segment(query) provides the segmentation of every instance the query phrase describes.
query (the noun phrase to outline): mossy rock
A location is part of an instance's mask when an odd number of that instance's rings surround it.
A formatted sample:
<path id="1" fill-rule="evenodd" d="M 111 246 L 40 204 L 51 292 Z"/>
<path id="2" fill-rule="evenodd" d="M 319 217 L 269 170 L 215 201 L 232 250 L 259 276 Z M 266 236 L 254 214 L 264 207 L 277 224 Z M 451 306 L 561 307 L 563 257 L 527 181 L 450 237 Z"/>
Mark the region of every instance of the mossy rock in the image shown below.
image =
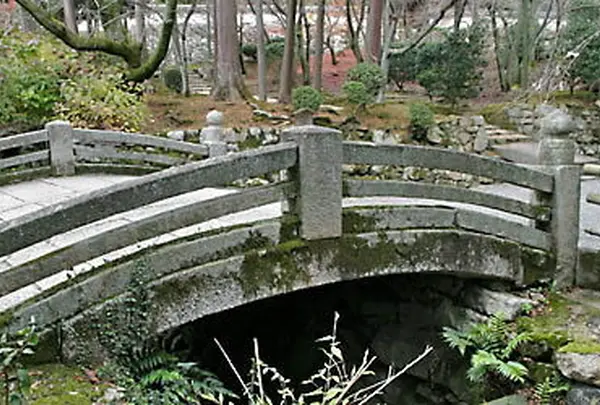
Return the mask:
<path id="1" fill-rule="evenodd" d="M 29 405 L 81 405 L 92 404 L 104 395 L 107 385 L 100 383 L 92 383 L 88 377 L 79 368 L 66 366 L 61 364 L 47 364 L 29 370 L 32 377 L 32 386 L 29 397 Z"/>
<path id="2" fill-rule="evenodd" d="M 487 123 L 491 124 L 503 129 L 514 131 L 517 129 L 515 125 L 509 119 L 508 115 L 506 114 L 505 109 L 508 108 L 508 104 L 502 103 L 496 104 L 490 104 L 486 106 L 479 111 L 479 114 L 482 115 Z"/>

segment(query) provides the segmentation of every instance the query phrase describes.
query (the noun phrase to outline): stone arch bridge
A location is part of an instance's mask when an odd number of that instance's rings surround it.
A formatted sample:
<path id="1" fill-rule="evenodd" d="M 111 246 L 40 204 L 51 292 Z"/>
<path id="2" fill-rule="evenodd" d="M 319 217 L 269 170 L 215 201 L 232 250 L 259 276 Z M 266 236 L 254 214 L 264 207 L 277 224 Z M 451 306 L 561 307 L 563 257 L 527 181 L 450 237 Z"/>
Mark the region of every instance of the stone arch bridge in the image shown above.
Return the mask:
<path id="1" fill-rule="evenodd" d="M 223 155 L 223 148 L 142 135 L 74 129 L 64 122 L 51 123 L 43 130 L 0 139 L 0 151 L 13 151 L 0 160 L 3 183 L 49 175 L 66 176 L 87 172 L 144 173 L 126 181 L 50 205 L 0 224 L 0 255 L 6 259 L 0 272 L 0 298 L 12 297 L 32 286 L 87 262 L 137 244 L 139 248 L 111 261 L 93 266 L 15 304 L 6 306 L 0 316 L 0 328 L 14 331 L 26 325 L 32 316 L 49 331 L 59 324 L 63 331 L 63 348 L 76 341 L 93 339 L 88 320 L 107 305 L 124 297 L 133 279 L 144 284 L 153 304 L 148 317 L 157 334 L 210 314 L 270 296 L 339 281 L 401 273 L 441 273 L 467 277 L 504 279 L 521 285 L 552 277 L 565 287 L 585 278 L 576 272 L 579 220 L 580 168 L 573 163 L 574 151 L 562 117 L 550 117 L 540 147 L 540 166 L 525 166 L 447 149 L 405 145 L 384 145 L 342 141 L 339 131 L 310 125 L 286 129 L 279 144 Z M 535 198 L 527 202 L 479 190 L 434 184 L 343 177 L 343 165 L 413 166 L 467 173 L 533 190 Z M 175 230 L 229 215 L 281 203 L 282 211 L 267 218 L 247 217 L 238 223 L 160 240 L 163 236 Z M 96 232 L 83 232 L 44 252 L 31 248 L 133 209 L 147 209 L 139 221 L 116 222 Z M 170 206 L 169 199 L 211 187 L 222 190 L 240 179 L 269 177 L 267 185 L 241 188 L 204 199 L 192 198 L 184 204 Z M 28 249 L 34 252 L 16 264 L 10 257 Z M 154 237 L 155 244 L 143 244 Z"/>

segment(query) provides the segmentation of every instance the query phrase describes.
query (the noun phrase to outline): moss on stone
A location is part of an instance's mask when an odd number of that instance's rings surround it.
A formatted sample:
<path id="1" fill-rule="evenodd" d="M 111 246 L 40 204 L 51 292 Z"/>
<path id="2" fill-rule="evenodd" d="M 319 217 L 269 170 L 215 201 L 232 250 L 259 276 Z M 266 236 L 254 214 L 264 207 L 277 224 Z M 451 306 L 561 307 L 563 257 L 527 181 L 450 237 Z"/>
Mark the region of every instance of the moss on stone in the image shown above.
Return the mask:
<path id="1" fill-rule="evenodd" d="M 374 231 L 376 228 L 377 222 L 375 218 L 371 216 L 362 215 L 360 212 L 360 209 L 351 209 L 349 210 L 344 210 L 343 214 L 342 227 L 344 234 L 349 233 L 357 233 Z"/>
<path id="2" fill-rule="evenodd" d="M 29 397 L 29 405 L 79 405 L 92 404 L 103 396 L 107 386 L 104 384 L 92 384 L 80 369 L 59 364 L 46 364 L 30 370 L 33 377 L 32 386 Z"/>
<path id="3" fill-rule="evenodd" d="M 279 242 L 282 243 L 293 240 L 298 239 L 299 235 L 300 218 L 296 215 L 288 214 L 282 217 L 281 221 L 281 225 L 279 237 Z"/>
<path id="4" fill-rule="evenodd" d="M 7 311 L 0 313 L 0 332 L 10 324 L 14 317 L 14 315 L 13 310 L 7 310 Z"/>
<path id="5" fill-rule="evenodd" d="M 303 282 L 308 283 L 310 280 L 308 270 L 299 264 L 295 255 L 301 249 L 306 247 L 305 243 L 299 240 L 291 240 L 283 243 L 271 249 L 263 251 L 256 250 L 246 254 L 238 276 L 238 280 L 245 296 L 254 296 L 263 289 L 274 289 L 285 292 L 291 289 L 296 282 Z"/>
<path id="6" fill-rule="evenodd" d="M 596 341 L 588 340 L 579 340 L 574 342 L 569 343 L 566 345 L 561 347 L 558 351 L 564 353 L 594 354 L 600 354 L 600 342 Z"/>
<path id="7" fill-rule="evenodd" d="M 494 125 L 500 128 L 513 131 L 517 129 L 515 125 L 509 120 L 508 116 L 504 110 L 509 106 L 504 103 L 499 103 L 497 104 L 490 104 L 486 106 L 480 110 L 479 114 L 482 115 L 487 123 Z"/>

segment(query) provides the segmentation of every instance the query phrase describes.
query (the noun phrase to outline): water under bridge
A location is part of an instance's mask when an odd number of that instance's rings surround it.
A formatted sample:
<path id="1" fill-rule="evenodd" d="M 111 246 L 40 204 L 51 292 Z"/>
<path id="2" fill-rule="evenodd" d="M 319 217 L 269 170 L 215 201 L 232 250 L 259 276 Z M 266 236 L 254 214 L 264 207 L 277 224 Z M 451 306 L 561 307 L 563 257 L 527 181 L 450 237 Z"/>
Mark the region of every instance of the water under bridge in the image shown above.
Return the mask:
<path id="1" fill-rule="evenodd" d="M 0 151 L 11 151 L 1 159 L 0 221 L 0 328 L 16 330 L 26 325 L 32 316 L 49 331 L 58 323 L 73 342 L 92 339 L 88 325 L 94 313 L 125 296 L 133 280 L 144 284 L 154 304 L 148 316 L 157 334 L 200 318 L 262 298 L 345 280 L 405 273 L 442 273 L 461 277 L 503 279 L 520 285 L 552 277 L 562 286 L 578 285 L 595 288 L 600 284 L 596 255 L 600 247 L 600 208 L 587 193 L 600 188 L 598 180 L 581 181 L 581 168 L 574 163 L 574 147 L 562 116 L 548 117 L 539 151 L 539 166 L 516 164 L 489 157 L 433 147 L 345 142 L 338 131 L 310 125 L 285 129 L 278 144 L 224 155 L 219 145 L 190 143 L 145 135 L 75 129 L 60 121 L 48 124 L 46 129 L 0 139 Z M 412 166 L 473 174 L 496 181 L 491 185 L 468 188 L 418 182 L 346 177 L 343 165 Z M 244 180 L 261 178 L 257 185 Z"/>

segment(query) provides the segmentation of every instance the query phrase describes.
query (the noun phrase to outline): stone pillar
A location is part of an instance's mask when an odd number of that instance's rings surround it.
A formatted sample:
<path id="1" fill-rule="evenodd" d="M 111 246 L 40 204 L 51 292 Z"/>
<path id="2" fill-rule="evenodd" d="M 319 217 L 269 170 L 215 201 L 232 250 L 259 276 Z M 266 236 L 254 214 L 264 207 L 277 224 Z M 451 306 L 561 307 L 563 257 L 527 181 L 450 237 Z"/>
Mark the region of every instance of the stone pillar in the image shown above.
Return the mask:
<path id="1" fill-rule="evenodd" d="M 282 132 L 281 137 L 282 142 L 295 142 L 298 146 L 298 165 L 290 172 L 291 180 L 297 183 L 297 197 L 289 203 L 289 212 L 298 215 L 301 222 L 300 235 L 303 239 L 312 240 L 338 237 L 342 235 L 342 145 L 341 132 L 337 130 L 311 125 L 288 128 Z"/>
<path id="2" fill-rule="evenodd" d="M 556 269 L 554 277 L 559 287 L 567 287 L 575 284 L 575 275 L 579 234 L 580 182 L 581 167 L 574 164 L 575 154 L 575 142 L 568 137 L 575 127 L 573 120 L 564 112 L 558 110 L 549 114 L 541 120 L 540 139 L 538 147 L 538 164 L 545 166 L 554 176 L 554 190 L 552 196 L 541 193 L 536 194 L 539 202 L 551 202 L 552 209 L 550 226 L 545 228 L 552 233 L 554 253 L 556 257 Z"/>
<path id="3" fill-rule="evenodd" d="M 294 122 L 296 126 L 312 125 L 313 123 L 313 112 L 308 109 L 304 108 L 305 109 L 301 109 L 294 112 Z"/>
<path id="4" fill-rule="evenodd" d="M 50 155 L 50 159 L 52 174 L 56 176 L 67 176 L 75 174 L 75 160 L 73 144 L 73 131 L 71 126 L 68 122 L 62 121 L 53 121 L 46 124 L 45 128 L 48 132 Z"/>
<path id="5" fill-rule="evenodd" d="M 206 119 L 207 126 L 201 130 L 200 139 L 200 143 L 208 146 L 209 154 L 209 158 L 210 158 L 227 154 L 227 145 L 223 140 L 223 136 L 222 134 L 223 130 L 222 126 L 223 122 L 223 113 L 213 110 L 207 114 Z"/>

